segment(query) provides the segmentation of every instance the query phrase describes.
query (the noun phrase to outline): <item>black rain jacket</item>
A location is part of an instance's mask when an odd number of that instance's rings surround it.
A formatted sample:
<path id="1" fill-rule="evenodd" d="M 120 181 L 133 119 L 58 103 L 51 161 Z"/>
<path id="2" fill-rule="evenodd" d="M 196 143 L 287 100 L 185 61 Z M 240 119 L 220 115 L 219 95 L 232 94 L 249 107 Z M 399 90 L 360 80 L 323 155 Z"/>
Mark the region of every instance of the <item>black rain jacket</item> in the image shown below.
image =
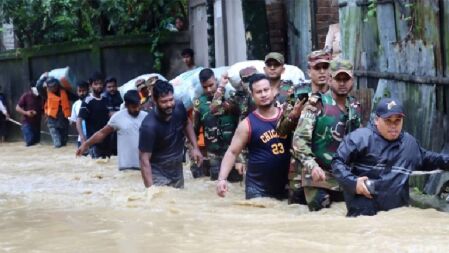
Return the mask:
<path id="1" fill-rule="evenodd" d="M 348 209 L 348 216 L 356 216 L 361 214 L 368 215 L 373 215 L 380 211 L 384 211 L 399 207 L 404 206 L 409 204 L 409 190 L 408 183 L 409 177 L 414 170 L 422 170 L 449 169 L 449 156 L 425 150 L 420 146 L 415 138 L 406 132 L 401 133 L 400 137 L 394 141 L 388 141 L 379 134 L 376 127 L 371 124 L 367 127 L 358 129 L 347 135 L 341 143 L 332 161 L 332 170 L 334 175 L 343 189 L 345 194 L 345 199 Z M 375 189 L 375 193 L 372 200 L 355 193 L 356 189 L 356 178 L 366 176 L 374 182 Z"/>

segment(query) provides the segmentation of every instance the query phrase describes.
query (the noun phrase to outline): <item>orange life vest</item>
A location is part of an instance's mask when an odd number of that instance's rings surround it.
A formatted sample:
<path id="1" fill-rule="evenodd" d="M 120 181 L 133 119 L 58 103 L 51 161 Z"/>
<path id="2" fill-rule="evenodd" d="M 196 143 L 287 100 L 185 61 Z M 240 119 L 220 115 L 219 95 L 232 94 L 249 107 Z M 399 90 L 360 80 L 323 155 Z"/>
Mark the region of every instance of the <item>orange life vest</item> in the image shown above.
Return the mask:
<path id="1" fill-rule="evenodd" d="M 70 103 L 66 91 L 62 89 L 60 89 L 60 96 L 58 96 L 52 92 L 47 92 L 47 99 L 45 105 L 45 113 L 46 115 L 51 117 L 56 118 L 58 113 L 59 107 L 60 105 L 62 108 L 63 113 L 66 118 L 67 118 L 71 116 L 71 112 Z"/>

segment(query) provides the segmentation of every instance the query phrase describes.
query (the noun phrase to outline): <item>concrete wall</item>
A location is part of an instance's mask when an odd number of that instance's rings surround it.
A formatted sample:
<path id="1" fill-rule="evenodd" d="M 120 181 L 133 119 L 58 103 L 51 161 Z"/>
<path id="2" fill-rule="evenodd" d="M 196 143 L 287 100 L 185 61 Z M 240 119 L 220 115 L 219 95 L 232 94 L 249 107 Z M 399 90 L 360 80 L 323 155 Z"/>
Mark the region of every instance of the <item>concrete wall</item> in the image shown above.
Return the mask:
<path id="1" fill-rule="evenodd" d="M 71 43 L 17 50 L 12 50 L 0 53 L 0 84 L 7 97 L 7 106 L 14 119 L 19 120 L 20 116 L 13 110 L 23 92 L 28 91 L 31 80 L 36 80 L 44 72 L 57 68 L 69 66 L 78 80 L 87 80 L 94 71 L 100 71 L 106 76 L 112 76 L 116 77 L 120 85 L 142 74 L 155 72 L 153 68 L 153 58 L 149 49 L 150 41 L 149 36 L 126 37 L 105 39 L 101 41 L 83 44 Z M 178 32 L 180 33 L 169 33 L 161 39 L 161 49 L 164 54 L 161 72 L 167 79 L 171 79 L 182 72 L 184 67 L 180 54 L 182 49 L 189 46 L 189 38 L 188 33 Z M 10 126 L 9 140 L 19 140 L 20 133 L 18 127 Z"/>
<path id="2" fill-rule="evenodd" d="M 208 26 L 207 21 L 207 0 L 191 0 L 189 6 L 189 18 L 191 41 L 191 47 L 195 53 L 195 61 L 197 65 L 207 67 L 209 66 L 208 55 L 209 48 L 207 38 L 207 30 Z"/>
<path id="3" fill-rule="evenodd" d="M 10 50 L 15 48 L 16 46 L 16 41 L 12 24 L 8 24 L 4 23 L 3 25 L 2 23 L 1 40 L 1 47 L 0 45 L 1 50 Z"/>

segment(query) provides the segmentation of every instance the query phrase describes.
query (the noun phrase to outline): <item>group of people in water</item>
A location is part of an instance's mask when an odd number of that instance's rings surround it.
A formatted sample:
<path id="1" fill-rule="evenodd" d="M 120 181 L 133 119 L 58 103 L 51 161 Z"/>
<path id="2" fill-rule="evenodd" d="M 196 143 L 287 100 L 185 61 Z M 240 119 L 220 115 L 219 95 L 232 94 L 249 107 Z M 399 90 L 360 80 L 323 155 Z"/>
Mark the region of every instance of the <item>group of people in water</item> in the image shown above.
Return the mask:
<path id="1" fill-rule="evenodd" d="M 182 102 L 175 99 L 173 84 L 156 78 L 136 80 L 135 89 L 127 91 L 122 98 L 117 90 L 117 81 L 113 78 L 104 79 L 100 73 L 94 73 L 88 82 L 78 82 L 77 87 L 78 98 L 73 98 L 63 87 L 59 80 L 50 76 L 42 79 L 40 85 L 33 87 L 20 98 L 15 110 L 23 115 L 22 128 L 26 146 L 39 142 L 41 115 L 45 115 L 54 146 L 61 147 L 67 144 L 67 130 L 71 121 L 79 133 L 77 156 L 88 155 L 95 159 L 117 154 L 119 170 L 140 170 L 145 187 L 160 185 L 180 188 L 184 186 L 183 168 L 187 150 L 191 161 L 191 171 L 194 178 L 206 176 L 215 181 L 217 195 L 224 198 L 228 192 L 228 183 L 244 181 L 246 199 L 265 197 L 287 200 L 289 204 L 307 205 L 311 212 L 330 207 L 334 201 L 345 201 L 349 216 L 374 215 L 378 212 L 408 205 L 409 199 L 408 179 L 413 170 L 449 169 L 449 156 L 424 150 L 413 137 L 402 130 L 406 114 L 400 100 L 393 98 L 382 98 L 375 107 L 372 120 L 364 126 L 361 119 L 361 105 L 351 94 L 354 82 L 352 62 L 338 57 L 333 59 L 329 52 L 318 50 L 308 54 L 308 74 L 311 83 L 295 84 L 282 78 L 285 61 L 283 54 L 273 52 L 266 54 L 264 72 L 259 74 L 255 67 L 249 66 L 240 70 L 241 84 L 226 97 L 225 91 L 229 78 L 226 73 L 219 77 L 209 68 L 202 69 L 198 75 L 204 93 L 194 100 L 192 109 L 186 108 Z M 37 87 L 44 87 L 47 92 L 41 92 Z M 75 101 L 70 108 L 70 100 Z"/>

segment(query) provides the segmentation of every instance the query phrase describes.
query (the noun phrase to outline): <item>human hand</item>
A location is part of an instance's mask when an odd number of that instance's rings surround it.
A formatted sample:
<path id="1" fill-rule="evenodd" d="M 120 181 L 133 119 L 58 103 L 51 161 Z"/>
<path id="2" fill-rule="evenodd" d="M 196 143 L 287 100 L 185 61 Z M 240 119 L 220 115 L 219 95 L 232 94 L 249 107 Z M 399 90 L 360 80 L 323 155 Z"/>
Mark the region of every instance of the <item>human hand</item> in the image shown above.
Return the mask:
<path id="1" fill-rule="evenodd" d="M 76 156 L 78 157 L 83 155 L 88 148 L 88 147 L 85 141 L 84 141 L 77 150 L 76 152 Z"/>
<path id="2" fill-rule="evenodd" d="M 290 114 L 292 118 L 299 118 L 306 102 L 306 98 L 301 99 L 303 100 L 298 100 L 296 101 L 292 111 Z"/>
<path id="3" fill-rule="evenodd" d="M 33 117 L 35 115 L 35 111 L 33 110 L 27 110 L 29 111 L 25 111 L 25 115 L 29 117 Z"/>
<path id="4" fill-rule="evenodd" d="M 192 148 L 191 151 L 191 156 L 197 166 L 201 166 L 204 158 L 203 157 L 199 149 L 197 148 Z"/>
<path id="5" fill-rule="evenodd" d="M 227 193 L 228 189 L 227 181 L 224 179 L 219 179 L 217 182 L 216 189 L 217 195 L 221 197 L 225 197 L 226 193 Z"/>
<path id="6" fill-rule="evenodd" d="M 366 188 L 365 181 L 368 180 L 368 177 L 364 176 L 365 177 L 358 177 L 356 183 L 356 193 L 364 196 L 370 199 L 372 199 L 372 197 L 368 189 Z"/>
<path id="7" fill-rule="evenodd" d="M 227 84 L 229 80 L 228 73 L 226 72 L 222 74 L 219 87 L 220 87 L 224 88 Z"/>
<path id="8" fill-rule="evenodd" d="M 327 180 L 326 179 L 326 177 L 325 172 L 319 167 L 317 166 L 313 168 L 311 173 L 313 181 L 313 182 L 317 183 L 318 182 Z"/>
<path id="9" fill-rule="evenodd" d="M 235 163 L 235 168 L 241 176 L 242 175 L 246 172 L 246 165 L 243 163 Z"/>

